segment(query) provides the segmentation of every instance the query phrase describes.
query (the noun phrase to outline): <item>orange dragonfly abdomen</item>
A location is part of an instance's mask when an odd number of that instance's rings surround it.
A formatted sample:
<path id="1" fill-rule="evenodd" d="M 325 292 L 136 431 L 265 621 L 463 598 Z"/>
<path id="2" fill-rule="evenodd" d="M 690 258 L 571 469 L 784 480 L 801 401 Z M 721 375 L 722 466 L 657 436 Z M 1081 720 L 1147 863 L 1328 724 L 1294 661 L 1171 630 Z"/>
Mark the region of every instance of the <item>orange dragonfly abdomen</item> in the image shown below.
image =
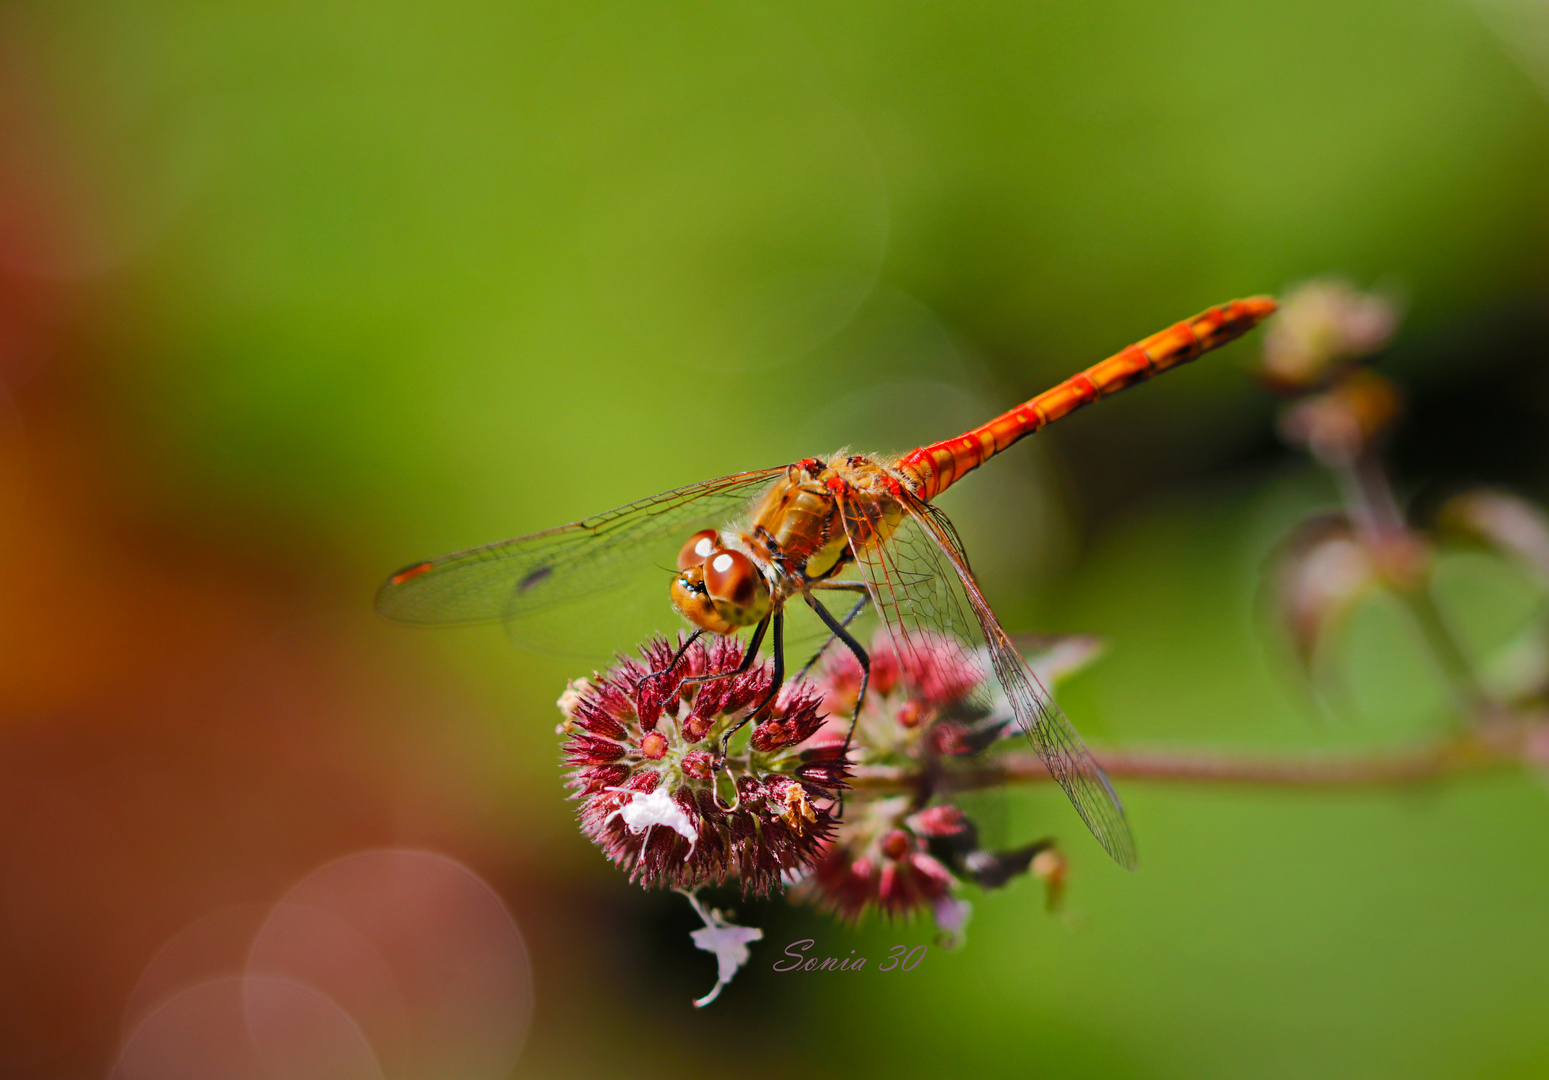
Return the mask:
<path id="1" fill-rule="evenodd" d="M 1050 423 L 1087 404 L 1187 362 L 1248 332 L 1277 308 L 1274 299 L 1254 296 L 1215 307 L 1151 336 L 1098 363 L 1010 411 L 962 435 L 911 451 L 898 461 L 897 468 L 920 481 L 916 494 L 928 502 L 989 458 Z"/>

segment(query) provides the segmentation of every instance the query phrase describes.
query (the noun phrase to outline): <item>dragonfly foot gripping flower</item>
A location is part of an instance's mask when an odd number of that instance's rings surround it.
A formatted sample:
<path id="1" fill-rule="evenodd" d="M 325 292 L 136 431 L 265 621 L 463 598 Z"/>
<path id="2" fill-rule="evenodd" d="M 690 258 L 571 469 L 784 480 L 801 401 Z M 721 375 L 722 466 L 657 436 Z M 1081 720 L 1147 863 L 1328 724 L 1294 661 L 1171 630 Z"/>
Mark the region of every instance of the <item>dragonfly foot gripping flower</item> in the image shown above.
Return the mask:
<path id="1" fill-rule="evenodd" d="M 1040 854 L 1059 859 L 1048 839 L 1010 851 L 987 851 L 971 818 L 952 799 L 954 774 L 984 763 L 983 752 L 1021 734 L 1013 711 L 1003 697 L 992 694 L 989 656 L 963 650 L 957 642 L 942 635 L 918 633 L 901 650 L 884 631 L 871 643 L 872 673 L 870 689 L 859 715 L 853 749 L 857 773 L 870 776 L 889 770 L 908 778 L 908 793 L 877 796 L 864 787 L 849 797 L 852 804 L 810 874 L 796 885 L 792 895 L 853 922 L 874 911 L 894 920 L 930 911 L 945 943 L 959 943 L 972 907 L 961 895 L 968 885 L 994 890 L 1027 872 Z M 852 704 L 860 672 L 849 653 L 836 653 L 813 676 L 831 710 L 842 717 Z M 1050 676 L 1075 669 L 1067 653 L 1083 661 L 1096 653 L 1089 643 L 1059 638 L 1034 665 Z"/>
<path id="2" fill-rule="evenodd" d="M 687 677 L 736 669 L 743 655 L 740 642 L 723 637 L 710 644 L 655 639 L 641 648 L 642 661 L 623 659 L 606 674 L 572 683 L 561 700 L 566 758 L 584 832 L 642 885 L 684 888 L 736 880 L 746 894 L 763 894 L 778 886 L 782 876 L 802 872 L 814 862 L 833 830 L 837 797 L 847 772 L 837 740 L 813 738 L 823 726 L 822 694 L 815 686 L 799 683 L 785 687 L 742 744 L 735 744 L 719 770 L 715 768 L 722 736 L 745 719 L 768 692 L 773 673 L 763 664 L 716 681 L 686 682 Z"/>
<path id="3" fill-rule="evenodd" d="M 952 776 L 984 764 L 983 751 L 1021 732 L 1008 702 L 992 693 L 988 659 L 939 634 L 917 634 L 906 649 L 896 649 L 885 630 L 871 643 L 871 681 L 847 756 L 843 745 L 862 675 L 851 653 L 836 651 L 804 678 L 788 684 L 743 739 L 733 742 L 721 770 L 713 768 L 722 736 L 758 708 L 774 678 L 767 664 L 737 670 L 744 654 L 735 640 L 653 640 L 607 673 L 571 683 L 559 702 L 583 831 L 643 886 L 672 886 L 687 894 L 706 925 L 693 936 L 698 947 L 716 953 L 720 975 L 710 1002 L 745 960 L 758 929 L 736 926 L 698 903 L 694 889 L 736 881 L 744 893 L 760 894 L 791 885 L 790 895 L 854 923 L 872 912 L 894 920 L 930 913 L 945 945 L 960 943 L 973 906 L 963 895 L 971 888 L 995 889 L 1028 872 L 1046 881 L 1051 908 L 1064 881 L 1065 862 L 1048 839 L 1004 852 L 986 849 L 972 820 L 952 799 Z M 1062 638 L 1032 663 L 1049 677 L 1070 670 L 1095 653 L 1089 641 Z M 848 792 L 841 817 L 839 796 L 853 771 L 873 776 L 892 769 L 904 779 L 886 792 L 864 786 Z"/>

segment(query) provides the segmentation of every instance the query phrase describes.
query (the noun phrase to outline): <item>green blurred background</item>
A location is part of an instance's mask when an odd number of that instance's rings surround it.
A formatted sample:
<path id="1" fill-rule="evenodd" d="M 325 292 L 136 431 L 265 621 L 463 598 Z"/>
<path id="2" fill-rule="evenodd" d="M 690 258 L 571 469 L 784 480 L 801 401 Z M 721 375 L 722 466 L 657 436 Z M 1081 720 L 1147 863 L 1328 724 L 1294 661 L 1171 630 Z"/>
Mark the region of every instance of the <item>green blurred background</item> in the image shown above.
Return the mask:
<path id="1" fill-rule="evenodd" d="M 958 432 L 1142 336 L 1210 304 L 1332 272 L 1402 292 L 1410 317 L 1383 367 L 1411 396 L 1393 455 L 1406 494 L 1477 479 L 1549 494 L 1549 20 L 1531 0 L 894 3 L 60 2 L 0 7 L 0 711 L 0 1074 L 37 1078 L 107 1076 L 134 1021 L 125 1006 L 161 945 L 210 911 L 269 903 L 320 863 L 374 846 L 432 849 L 462 861 L 494 886 L 520 924 L 532 958 L 533 1024 L 515 1076 L 798 1075 L 1477 1077 L 1549 1075 L 1549 802 L 1538 779 L 1512 775 L 1411 792 L 1303 794 L 1124 784 L 1144 866 L 1133 876 L 1110 865 L 1056 792 L 1017 793 L 1005 807 L 1008 834 L 1060 836 L 1074 863 L 1067 915 L 1048 917 L 1032 881 L 978 898 L 968 945 L 904 974 L 778 975 L 769 966 L 798 937 L 839 956 L 931 941 L 928 925 L 844 927 L 771 903 L 735 905 L 767 935 L 723 999 L 703 1014 L 687 1006 L 714 978 L 681 900 L 633 888 L 577 832 L 561 786 L 553 700 L 577 667 L 511 650 L 497 628 L 418 634 L 375 621 L 369 597 L 383 575 L 412 559 L 559 523 L 681 483 L 852 445 L 892 451 Z M 1350 707 L 1327 718 L 1300 699 L 1254 609 L 1265 554 L 1299 516 L 1330 501 L 1332 485 L 1274 440 L 1273 406 L 1248 379 L 1252 340 L 1065 422 L 989 466 L 945 500 L 1009 629 L 1100 633 L 1110 650 L 1063 694 L 1067 712 L 1092 742 L 1301 749 L 1392 742 L 1440 730 L 1444 702 L 1396 612 L 1378 601 L 1360 613 L 1342 643 Z M 1442 568 L 1451 609 L 1479 651 L 1501 645 L 1533 611 L 1522 581 L 1484 560 L 1457 557 Z"/>

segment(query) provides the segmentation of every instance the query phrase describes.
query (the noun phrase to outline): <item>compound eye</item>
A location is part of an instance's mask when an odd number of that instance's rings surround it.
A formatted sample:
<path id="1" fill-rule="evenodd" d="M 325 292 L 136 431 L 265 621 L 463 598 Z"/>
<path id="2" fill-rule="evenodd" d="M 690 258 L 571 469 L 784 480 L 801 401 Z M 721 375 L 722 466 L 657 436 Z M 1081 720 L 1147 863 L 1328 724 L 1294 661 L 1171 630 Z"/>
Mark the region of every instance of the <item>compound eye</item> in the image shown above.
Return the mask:
<path id="1" fill-rule="evenodd" d="M 745 608 L 753 608 L 767 592 L 767 585 L 751 559 L 740 552 L 717 548 L 712 551 L 704 565 L 704 581 L 710 596 L 718 602 Z"/>
<path id="2" fill-rule="evenodd" d="M 718 545 L 718 533 L 713 529 L 706 529 L 692 535 L 680 550 L 677 562 L 677 566 L 680 571 L 703 564 Z"/>

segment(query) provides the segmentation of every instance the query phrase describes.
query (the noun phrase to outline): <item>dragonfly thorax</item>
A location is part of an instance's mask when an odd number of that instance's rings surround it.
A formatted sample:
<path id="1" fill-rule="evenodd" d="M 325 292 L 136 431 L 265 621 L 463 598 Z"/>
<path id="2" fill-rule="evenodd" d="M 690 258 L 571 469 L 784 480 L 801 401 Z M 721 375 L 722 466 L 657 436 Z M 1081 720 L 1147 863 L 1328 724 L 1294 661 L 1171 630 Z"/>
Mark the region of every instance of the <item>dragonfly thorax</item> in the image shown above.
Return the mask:
<path id="1" fill-rule="evenodd" d="M 835 576 L 853 559 L 852 538 L 847 531 L 842 508 L 842 497 L 855 495 L 870 485 L 871 473 L 879 468 L 869 458 L 860 455 L 848 456 L 841 452 L 826 461 L 808 458 L 789 467 L 783 480 L 773 485 L 757 505 L 752 516 L 751 530 L 787 574 L 796 575 L 809 582 Z"/>
<path id="2" fill-rule="evenodd" d="M 673 604 L 692 624 L 714 633 L 729 634 L 758 623 L 773 609 L 814 583 L 834 578 L 855 560 L 854 544 L 882 540 L 900 518 L 895 504 L 900 489 L 891 469 L 867 456 L 838 454 L 826 461 L 808 458 L 789 467 L 755 505 L 745 529 L 703 530 L 690 536 L 681 549 L 672 590 Z M 845 505 L 868 508 L 846 514 Z"/>

